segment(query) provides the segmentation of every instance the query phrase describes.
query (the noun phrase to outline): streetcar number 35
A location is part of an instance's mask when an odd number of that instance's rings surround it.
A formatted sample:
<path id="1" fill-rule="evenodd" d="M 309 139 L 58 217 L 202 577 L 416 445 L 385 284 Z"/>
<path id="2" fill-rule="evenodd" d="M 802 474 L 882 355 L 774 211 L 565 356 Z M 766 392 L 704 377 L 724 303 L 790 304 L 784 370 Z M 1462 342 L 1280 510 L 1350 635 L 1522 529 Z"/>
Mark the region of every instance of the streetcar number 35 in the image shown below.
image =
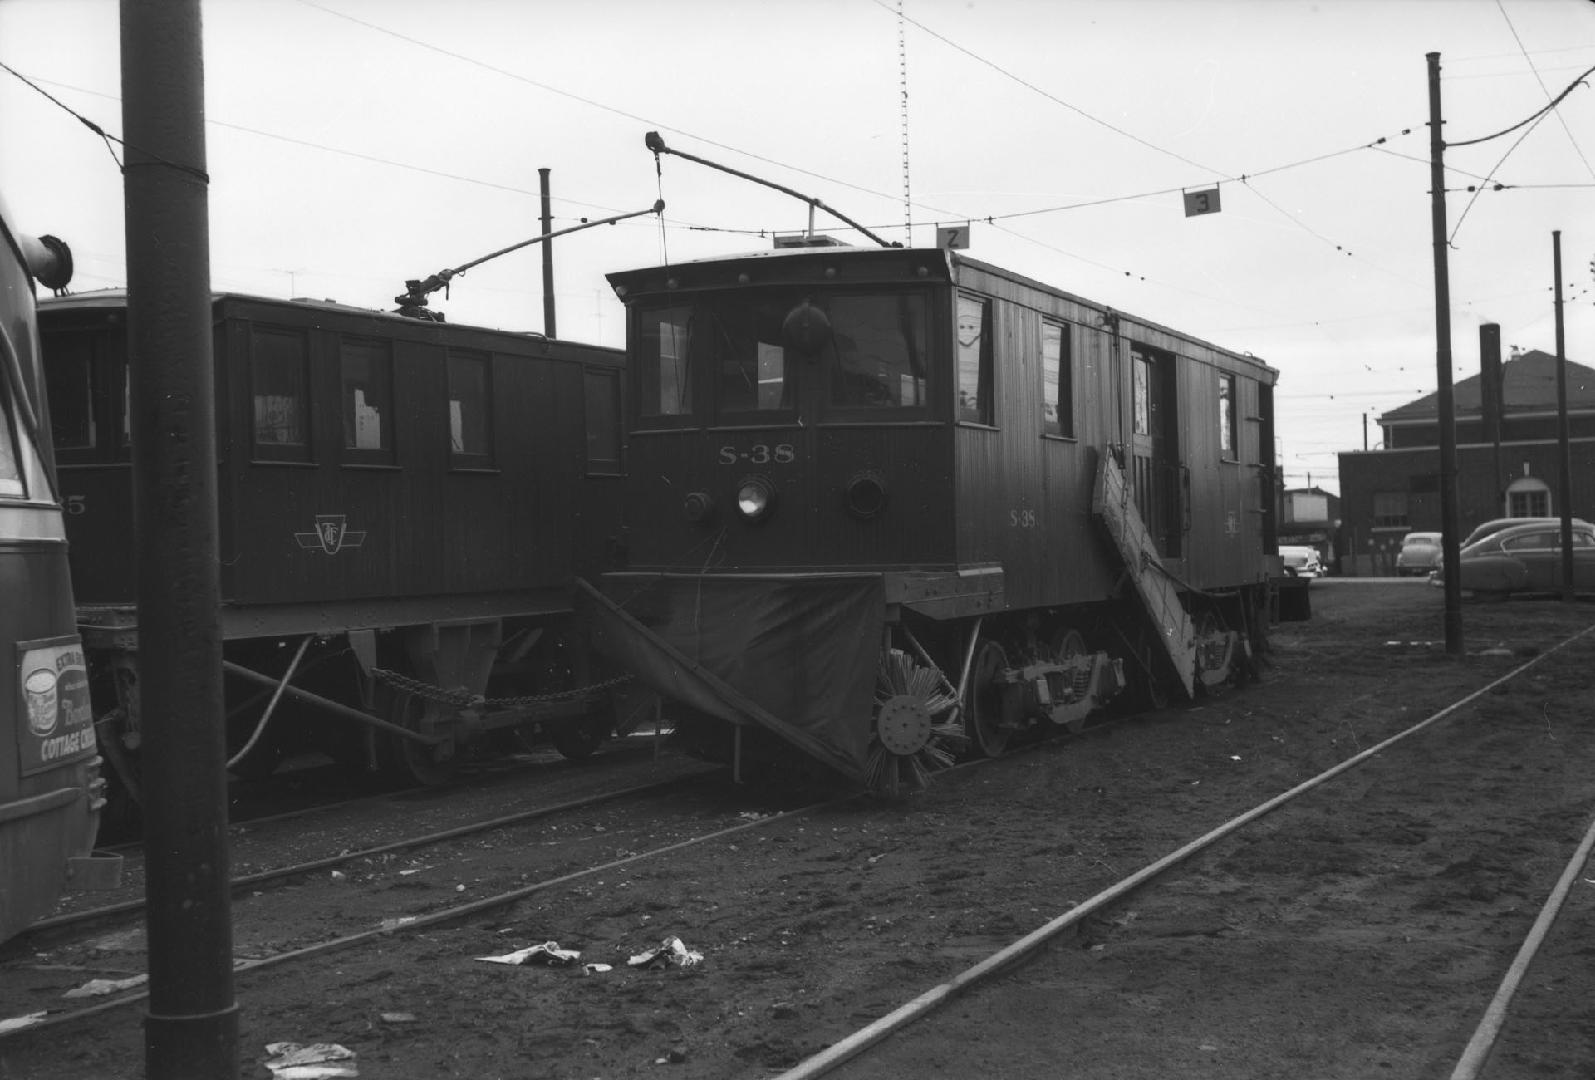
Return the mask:
<path id="1" fill-rule="evenodd" d="M 777 463 L 781 465 L 795 461 L 795 447 L 790 444 L 767 444 L 757 443 L 740 452 L 736 447 L 727 445 L 719 448 L 718 455 L 718 462 L 723 465 L 735 465 L 740 463 L 761 464 Z"/>

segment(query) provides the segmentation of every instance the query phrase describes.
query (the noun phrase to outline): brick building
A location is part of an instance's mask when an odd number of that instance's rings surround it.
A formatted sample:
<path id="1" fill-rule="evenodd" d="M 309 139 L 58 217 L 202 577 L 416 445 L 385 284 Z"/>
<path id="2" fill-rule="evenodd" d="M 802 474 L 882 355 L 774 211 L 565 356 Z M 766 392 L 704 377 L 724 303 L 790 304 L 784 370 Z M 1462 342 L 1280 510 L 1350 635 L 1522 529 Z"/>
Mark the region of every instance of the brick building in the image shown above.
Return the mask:
<path id="1" fill-rule="evenodd" d="M 1453 387 L 1457 453 L 1457 522 L 1463 536 L 1481 521 L 1504 516 L 1548 516 L 1562 514 L 1557 413 L 1557 359 L 1537 349 L 1499 361 L 1498 335 L 1490 342 L 1488 326 L 1481 328 L 1481 374 L 1458 382 Z M 1379 416 L 1383 448 L 1339 454 L 1341 541 L 1346 555 L 1344 573 L 1388 573 L 1401 538 L 1409 531 L 1442 531 L 1440 483 L 1438 396 L 1435 392 Z M 1595 370 L 1569 361 L 1566 366 L 1572 515 L 1595 521 Z"/>

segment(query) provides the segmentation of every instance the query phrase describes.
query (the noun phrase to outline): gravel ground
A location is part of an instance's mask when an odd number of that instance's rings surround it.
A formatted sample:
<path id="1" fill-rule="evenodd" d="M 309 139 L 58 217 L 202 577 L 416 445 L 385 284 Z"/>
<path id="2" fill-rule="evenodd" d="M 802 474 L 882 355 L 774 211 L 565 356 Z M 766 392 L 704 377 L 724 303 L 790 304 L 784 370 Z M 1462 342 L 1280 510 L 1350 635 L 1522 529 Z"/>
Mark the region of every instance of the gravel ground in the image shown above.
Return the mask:
<path id="1" fill-rule="evenodd" d="M 1263 682 L 943 775 L 929 791 L 894 803 L 855 798 L 791 817 L 765 791 L 727 789 L 723 810 L 760 827 L 564 884 L 500 912 L 238 979 L 243 1077 L 268 1077 L 266 1044 L 332 1042 L 351 1050 L 361 1077 L 757 1078 L 779 1075 L 1213 828 L 1479 690 L 1595 621 L 1595 607 L 1528 601 L 1465 608 L 1466 658 L 1444 654 L 1441 592 L 1418 582 L 1315 582 L 1313 622 L 1280 626 Z M 1208 848 L 1136 892 L 1088 914 L 1030 955 L 840 1067 L 837 1077 L 880 1077 L 1447 1077 L 1595 809 L 1592 636 L 1558 650 L 1425 729 Z M 1584 871 L 1517 1001 L 1484 1077 L 1589 1076 L 1595 1057 L 1592 889 Z M 107 1012 L 82 1027 L 0 1040 L 0 1078 L 142 1077 L 141 1007 Z M 552 939 L 613 970 L 492 965 L 473 959 Z M 705 959 L 693 967 L 628 968 L 626 959 L 674 934 Z M 293 920 L 293 889 L 271 894 L 270 918 Z M 613 839 L 594 829 L 591 862 L 615 859 Z M 536 876 L 540 852 L 526 845 L 526 873 Z"/>

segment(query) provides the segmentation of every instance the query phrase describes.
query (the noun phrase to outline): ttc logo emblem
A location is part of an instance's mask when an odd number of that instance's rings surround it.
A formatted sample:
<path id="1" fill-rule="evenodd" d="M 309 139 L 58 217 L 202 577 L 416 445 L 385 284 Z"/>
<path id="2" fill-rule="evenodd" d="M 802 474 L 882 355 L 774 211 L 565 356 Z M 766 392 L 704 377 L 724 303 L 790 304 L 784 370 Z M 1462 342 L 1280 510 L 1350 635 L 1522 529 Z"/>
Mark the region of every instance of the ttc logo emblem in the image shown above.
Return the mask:
<path id="1" fill-rule="evenodd" d="M 327 514 L 315 516 L 315 532 L 295 532 L 295 538 L 302 548 L 312 550 L 318 549 L 330 555 L 335 554 L 344 549 L 361 547 L 367 532 L 348 530 L 346 526 L 346 514 Z"/>

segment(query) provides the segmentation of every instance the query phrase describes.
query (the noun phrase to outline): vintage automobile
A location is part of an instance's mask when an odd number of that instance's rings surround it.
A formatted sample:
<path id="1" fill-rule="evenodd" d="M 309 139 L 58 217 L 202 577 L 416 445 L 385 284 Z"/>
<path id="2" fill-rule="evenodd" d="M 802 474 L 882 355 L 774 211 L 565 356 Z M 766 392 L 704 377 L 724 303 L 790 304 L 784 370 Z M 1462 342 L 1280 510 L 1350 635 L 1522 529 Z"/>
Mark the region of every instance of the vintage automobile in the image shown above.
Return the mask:
<path id="1" fill-rule="evenodd" d="M 1314 547 L 1305 545 L 1280 545 L 1279 550 L 1286 576 L 1309 578 L 1320 577 L 1324 571 L 1319 554 Z"/>
<path id="2" fill-rule="evenodd" d="M 1439 566 L 1443 555 L 1442 534 L 1438 532 L 1410 532 L 1404 538 L 1396 559 L 1396 571 L 1399 576 L 1425 576 Z"/>
<path id="3" fill-rule="evenodd" d="M 1547 524 L 1559 527 L 1560 517 L 1506 517 L 1487 520 L 1478 525 L 1459 542 L 1458 549 L 1463 549 L 1505 528 L 1528 524 Z M 1429 576 L 1430 584 L 1443 585 L 1444 558 L 1443 551 L 1436 558 Z M 1574 526 L 1588 524 L 1582 518 L 1572 518 Z"/>
<path id="4" fill-rule="evenodd" d="M 1458 561 L 1461 588 L 1482 599 L 1500 598 L 1512 593 L 1558 593 L 1562 585 L 1561 523 L 1554 520 L 1540 520 L 1503 528 L 1462 549 Z M 1576 521 L 1572 526 L 1574 590 L 1583 593 L 1595 592 L 1595 526 Z"/>

